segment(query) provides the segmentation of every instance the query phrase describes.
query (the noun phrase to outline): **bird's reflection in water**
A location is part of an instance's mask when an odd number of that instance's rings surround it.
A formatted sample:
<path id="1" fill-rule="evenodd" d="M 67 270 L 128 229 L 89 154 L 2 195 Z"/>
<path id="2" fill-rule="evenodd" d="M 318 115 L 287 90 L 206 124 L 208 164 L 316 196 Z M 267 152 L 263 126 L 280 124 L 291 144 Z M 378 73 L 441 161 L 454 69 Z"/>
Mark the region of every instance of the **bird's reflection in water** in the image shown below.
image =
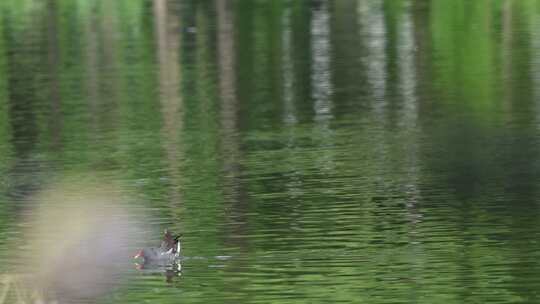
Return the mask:
<path id="1" fill-rule="evenodd" d="M 176 277 L 176 279 L 182 276 L 182 265 L 180 259 L 171 264 L 167 265 L 160 265 L 140 263 L 135 263 L 135 268 L 140 271 L 146 274 L 164 274 L 166 283 L 173 283 Z"/>
<path id="2" fill-rule="evenodd" d="M 178 278 L 182 276 L 182 271 L 181 273 L 182 267 L 180 262 L 176 263 L 175 263 L 174 267 L 169 269 L 166 269 L 164 274 L 166 279 L 167 284 L 168 283 L 172 283 L 175 278 Z"/>

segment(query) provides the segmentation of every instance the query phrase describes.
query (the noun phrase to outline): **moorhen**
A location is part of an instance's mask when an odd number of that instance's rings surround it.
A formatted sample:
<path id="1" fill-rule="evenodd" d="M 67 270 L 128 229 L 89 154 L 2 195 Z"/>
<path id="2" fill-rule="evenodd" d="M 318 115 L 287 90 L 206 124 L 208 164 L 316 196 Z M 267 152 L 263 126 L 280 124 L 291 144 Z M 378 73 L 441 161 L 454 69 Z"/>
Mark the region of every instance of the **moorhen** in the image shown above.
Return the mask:
<path id="1" fill-rule="evenodd" d="M 144 265 L 151 264 L 169 264 L 175 262 L 180 256 L 181 248 L 181 244 L 180 239 L 181 235 L 173 235 L 169 230 L 165 230 L 163 238 L 160 247 L 150 247 L 144 248 L 138 251 L 134 258 L 135 259 L 142 259 Z"/>

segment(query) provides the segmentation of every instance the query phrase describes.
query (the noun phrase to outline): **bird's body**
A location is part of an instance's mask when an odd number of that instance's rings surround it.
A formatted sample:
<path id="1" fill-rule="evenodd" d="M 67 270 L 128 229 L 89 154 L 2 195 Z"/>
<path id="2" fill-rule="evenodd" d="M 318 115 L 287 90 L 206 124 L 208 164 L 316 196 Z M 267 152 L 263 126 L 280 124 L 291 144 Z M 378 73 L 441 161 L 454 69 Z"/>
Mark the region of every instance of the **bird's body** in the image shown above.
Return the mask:
<path id="1" fill-rule="evenodd" d="M 181 235 L 174 236 L 167 230 L 165 230 L 164 236 L 160 247 L 149 247 L 141 249 L 134 257 L 136 259 L 143 259 L 143 265 L 154 264 L 161 265 L 165 265 L 173 263 L 180 258 L 181 250 L 181 243 L 179 239 Z"/>

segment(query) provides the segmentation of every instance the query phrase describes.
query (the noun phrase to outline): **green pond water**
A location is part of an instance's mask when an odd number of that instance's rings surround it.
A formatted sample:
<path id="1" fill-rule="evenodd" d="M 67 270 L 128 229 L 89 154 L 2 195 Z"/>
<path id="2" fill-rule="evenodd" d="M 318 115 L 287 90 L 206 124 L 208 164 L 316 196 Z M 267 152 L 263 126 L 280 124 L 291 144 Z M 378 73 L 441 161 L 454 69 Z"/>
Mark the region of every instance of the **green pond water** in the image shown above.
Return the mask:
<path id="1" fill-rule="evenodd" d="M 24 238 L 25 216 L 33 212 L 31 198 L 54 179 L 95 174 L 120 185 L 147 215 L 148 225 L 157 231 L 167 228 L 183 233 L 182 273 L 133 269 L 126 283 L 90 303 L 540 303 L 540 0 L 435 0 L 431 1 L 373 0 L 172 1 L 160 0 L 5 0 L 0 2 L 0 272 L 11 272 L 13 252 L 25 251 Z M 160 235 L 151 235 L 147 243 L 158 243 Z"/>

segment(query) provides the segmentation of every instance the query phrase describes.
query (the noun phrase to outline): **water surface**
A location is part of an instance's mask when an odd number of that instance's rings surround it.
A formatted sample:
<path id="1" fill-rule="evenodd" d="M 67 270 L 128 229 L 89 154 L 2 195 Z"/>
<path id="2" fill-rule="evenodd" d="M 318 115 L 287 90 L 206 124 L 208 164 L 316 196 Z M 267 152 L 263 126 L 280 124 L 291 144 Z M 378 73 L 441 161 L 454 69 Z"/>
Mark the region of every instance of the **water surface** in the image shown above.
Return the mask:
<path id="1" fill-rule="evenodd" d="M 148 215 L 149 225 L 159 230 L 167 228 L 184 233 L 184 255 L 181 274 L 134 270 L 127 285 L 96 301 L 110 303 L 539 303 L 540 273 L 540 84 L 540 2 L 534 0 L 370 1 L 247 1 L 88 0 L 2 1 L 0 13 L 0 271 L 9 271 L 14 242 L 23 245 L 24 214 L 32 211 L 29 199 L 53 179 L 73 175 L 97 174 L 124 185 L 124 189 Z M 153 235 L 147 242 L 159 242 L 159 235 Z"/>

